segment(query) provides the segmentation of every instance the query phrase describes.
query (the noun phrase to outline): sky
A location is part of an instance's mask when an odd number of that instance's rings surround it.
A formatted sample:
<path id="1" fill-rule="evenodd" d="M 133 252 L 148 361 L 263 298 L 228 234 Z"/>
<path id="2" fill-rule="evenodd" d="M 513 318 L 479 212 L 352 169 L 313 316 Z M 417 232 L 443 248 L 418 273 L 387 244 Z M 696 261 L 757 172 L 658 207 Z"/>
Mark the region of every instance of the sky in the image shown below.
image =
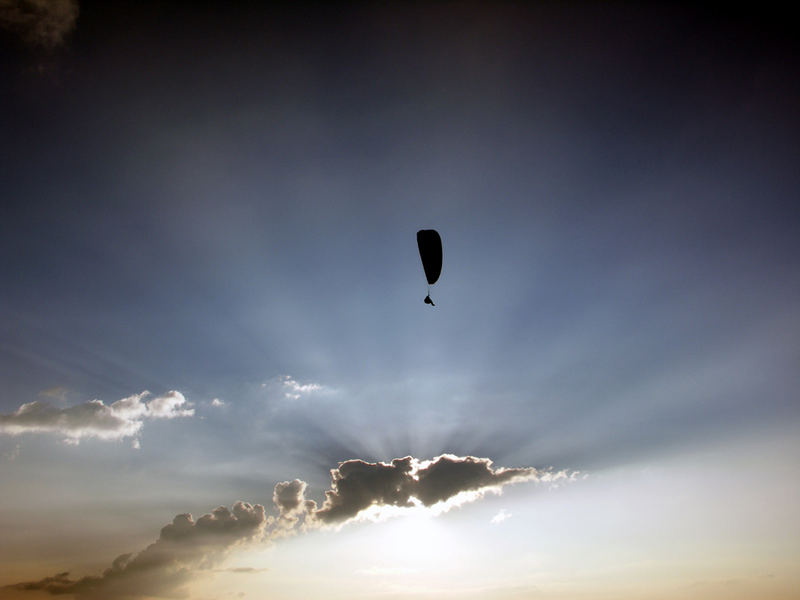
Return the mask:
<path id="1" fill-rule="evenodd" d="M 181 3 L 0 0 L 0 597 L 12 600 L 264 599 L 569 599 L 614 600 L 800 598 L 800 208 L 800 57 L 788 14 L 769 3 L 738 11 L 723 5 L 600 3 Z M 443 241 L 443 272 L 429 294 L 416 243 L 419 229 L 437 229 Z"/>

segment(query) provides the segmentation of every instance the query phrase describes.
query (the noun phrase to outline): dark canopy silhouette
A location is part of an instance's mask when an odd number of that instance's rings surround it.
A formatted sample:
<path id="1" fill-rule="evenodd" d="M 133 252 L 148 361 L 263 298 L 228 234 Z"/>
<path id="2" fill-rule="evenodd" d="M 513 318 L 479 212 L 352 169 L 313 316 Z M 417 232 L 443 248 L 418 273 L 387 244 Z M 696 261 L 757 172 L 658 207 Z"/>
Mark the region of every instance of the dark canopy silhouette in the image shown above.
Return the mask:
<path id="1" fill-rule="evenodd" d="M 433 230 L 418 230 L 417 237 L 418 248 L 428 284 L 431 285 L 435 284 L 440 275 L 442 266 L 442 246 L 441 239 L 437 231 Z M 430 295 L 430 288 L 424 302 L 433 305 Z"/>

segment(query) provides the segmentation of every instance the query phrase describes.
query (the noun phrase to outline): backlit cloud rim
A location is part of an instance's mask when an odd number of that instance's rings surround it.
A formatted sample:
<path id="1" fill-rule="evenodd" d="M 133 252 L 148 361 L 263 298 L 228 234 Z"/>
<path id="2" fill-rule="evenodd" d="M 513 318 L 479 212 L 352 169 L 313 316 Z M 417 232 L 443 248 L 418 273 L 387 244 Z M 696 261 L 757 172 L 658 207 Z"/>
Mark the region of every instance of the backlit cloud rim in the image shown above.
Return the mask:
<path id="1" fill-rule="evenodd" d="M 272 499 L 277 515 L 267 515 L 264 505 L 237 502 L 229 509 L 223 505 L 196 520 L 188 513 L 177 515 L 170 524 L 163 527 L 157 540 L 138 553 L 119 555 L 102 575 L 71 579 L 67 571 L 36 581 L 15 584 L 5 588 L 20 591 L 43 591 L 55 595 L 72 594 L 79 600 L 184 596 L 187 584 L 202 572 L 216 570 L 234 548 L 247 544 L 269 542 L 298 533 L 321 529 L 338 529 L 350 522 L 379 520 L 411 511 L 423 510 L 438 515 L 456 506 L 482 498 L 487 492 L 500 493 L 505 485 L 524 482 L 552 483 L 577 479 L 578 472 L 540 470 L 532 467 L 512 468 L 494 467 L 491 459 L 444 454 L 429 460 L 421 460 L 408 456 L 389 461 L 372 463 L 357 459 L 344 461 L 331 471 L 331 485 L 321 505 L 306 497 L 307 483 L 299 479 L 277 483 L 274 487 Z"/>

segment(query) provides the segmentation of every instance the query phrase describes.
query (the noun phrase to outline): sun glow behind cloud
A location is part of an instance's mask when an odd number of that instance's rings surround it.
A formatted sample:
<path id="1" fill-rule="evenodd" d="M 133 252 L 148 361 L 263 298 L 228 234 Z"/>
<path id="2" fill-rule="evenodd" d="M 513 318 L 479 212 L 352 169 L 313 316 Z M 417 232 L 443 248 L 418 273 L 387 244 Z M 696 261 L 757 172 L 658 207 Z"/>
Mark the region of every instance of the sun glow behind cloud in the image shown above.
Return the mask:
<path id="1" fill-rule="evenodd" d="M 190 513 L 177 514 L 161 531 L 157 540 L 139 552 L 120 554 L 102 574 L 75 578 L 64 572 L 33 581 L 16 582 L 6 587 L 6 591 L 47 591 L 53 594 L 73 594 L 81 598 L 182 594 L 194 577 L 220 565 L 237 547 L 276 542 L 303 533 L 340 530 L 345 524 L 379 522 L 402 516 L 408 529 L 395 530 L 389 547 L 402 554 L 412 549 L 415 541 L 432 536 L 430 520 L 447 512 L 454 507 L 479 500 L 488 492 L 499 494 L 504 487 L 517 483 L 567 479 L 567 474 L 538 470 L 532 467 L 513 468 L 493 467 L 491 459 L 445 454 L 426 461 L 409 456 L 376 463 L 355 459 L 342 462 L 331 472 L 331 485 L 322 504 L 306 497 L 307 483 L 298 479 L 275 483 L 272 503 L 278 515 L 269 515 L 263 504 L 236 502 L 230 509 L 222 505 L 195 520 Z M 416 550 L 415 557 L 429 566 L 434 556 L 452 555 L 452 550 L 429 544 L 424 551 Z M 233 569 L 236 574 L 257 572 L 260 566 Z M 176 403 L 167 399 L 156 405 L 156 411 Z M 389 563 L 398 559 L 390 556 Z"/>
<path id="2" fill-rule="evenodd" d="M 556 488 L 546 485 L 508 487 L 502 495 L 488 494 L 481 500 L 438 515 L 420 506 L 366 510 L 361 518 L 339 529 L 318 529 L 268 548 L 251 548 L 232 557 L 232 564 L 270 569 L 250 578 L 221 574 L 212 589 L 245 591 L 248 596 L 287 599 L 299 597 L 378 597 L 399 599 L 467 598 L 478 600 L 507 600 L 532 597 L 551 599 L 586 596 L 599 599 L 679 597 L 694 600 L 754 600 L 763 596 L 784 600 L 795 597 L 789 591 L 800 582 L 794 572 L 792 542 L 798 532 L 792 502 L 798 493 L 796 476 L 774 463 L 774 458 L 797 449 L 790 435 L 768 441 L 760 437 L 737 441 L 737 451 L 727 444 L 687 450 L 655 465 L 640 461 Z M 766 515 L 759 499 L 767 492 L 786 499 Z M 785 559 L 770 555 L 770 549 L 776 539 L 786 546 Z M 490 522 L 497 514 L 514 516 L 498 525 Z M 757 482 L 751 479 L 755 472 L 762 474 Z"/>
<path id="3" fill-rule="evenodd" d="M 453 523 L 440 523 L 438 518 L 423 508 L 402 511 L 393 518 L 379 522 L 363 521 L 338 530 L 317 530 L 300 537 L 288 539 L 270 548 L 251 548 L 232 557 L 232 562 L 266 568 L 270 570 L 251 578 L 235 580 L 227 573 L 202 587 L 203 592 L 241 590 L 248 596 L 287 599 L 301 597 L 350 598 L 373 594 L 381 595 L 402 593 L 405 598 L 428 590 L 443 589 L 456 572 L 469 567 L 468 554 L 464 552 L 468 540 L 462 537 Z"/>

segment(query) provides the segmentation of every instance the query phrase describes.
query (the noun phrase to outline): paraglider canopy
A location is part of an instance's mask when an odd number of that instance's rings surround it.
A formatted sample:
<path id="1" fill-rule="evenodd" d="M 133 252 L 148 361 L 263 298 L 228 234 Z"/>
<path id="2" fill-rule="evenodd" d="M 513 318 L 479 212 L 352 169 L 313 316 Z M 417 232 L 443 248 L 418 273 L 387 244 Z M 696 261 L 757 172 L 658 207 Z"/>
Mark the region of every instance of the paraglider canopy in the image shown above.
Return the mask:
<path id="1" fill-rule="evenodd" d="M 418 230 L 417 237 L 418 248 L 428 284 L 431 285 L 435 284 L 440 275 L 442 266 L 442 246 L 441 239 L 437 231 L 433 230 Z M 430 289 L 429 293 L 425 300 L 425 304 L 430 304 L 435 306 L 430 298 Z"/>
<path id="2" fill-rule="evenodd" d="M 420 255 L 428 284 L 433 285 L 438 279 L 440 275 L 442 266 L 442 245 L 440 236 L 436 230 L 421 230 L 417 232 L 417 241 Z"/>

